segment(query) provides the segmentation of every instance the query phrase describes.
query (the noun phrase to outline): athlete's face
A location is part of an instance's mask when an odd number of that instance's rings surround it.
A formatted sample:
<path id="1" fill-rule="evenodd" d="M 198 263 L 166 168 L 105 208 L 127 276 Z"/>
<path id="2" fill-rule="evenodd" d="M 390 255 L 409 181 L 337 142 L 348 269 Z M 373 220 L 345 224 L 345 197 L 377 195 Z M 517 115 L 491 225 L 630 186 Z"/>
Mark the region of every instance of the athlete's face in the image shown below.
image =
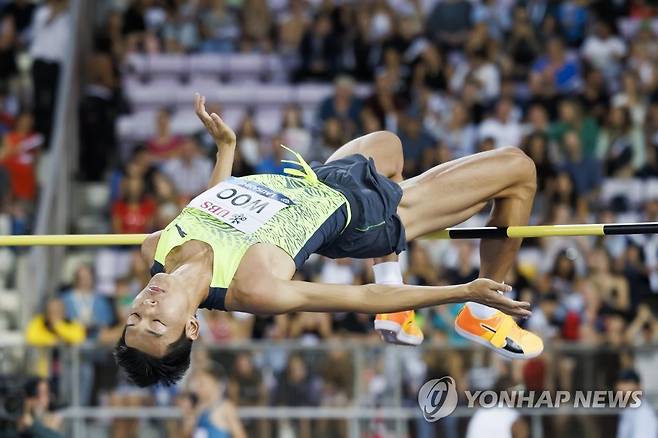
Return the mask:
<path id="1" fill-rule="evenodd" d="M 144 289 L 133 300 L 126 323 L 125 344 L 129 346 L 156 357 L 162 357 L 166 352 L 169 345 L 179 339 L 184 330 L 187 337 L 193 340 L 198 337 L 198 322 L 194 316 L 195 310 L 183 284 L 175 277 L 164 273 L 160 273 L 155 275 Z"/>

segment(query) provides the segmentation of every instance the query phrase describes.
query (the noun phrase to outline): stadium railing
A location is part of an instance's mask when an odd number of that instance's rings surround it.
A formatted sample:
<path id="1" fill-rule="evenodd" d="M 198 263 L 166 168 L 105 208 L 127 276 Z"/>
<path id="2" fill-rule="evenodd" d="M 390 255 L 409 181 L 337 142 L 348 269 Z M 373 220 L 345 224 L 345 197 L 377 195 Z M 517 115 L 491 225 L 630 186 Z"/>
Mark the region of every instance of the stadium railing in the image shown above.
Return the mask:
<path id="1" fill-rule="evenodd" d="M 333 350 L 344 350 L 350 358 L 352 385 L 352 393 L 349 403 L 342 407 L 311 406 L 301 407 L 271 406 L 240 406 L 238 415 L 245 420 L 261 420 L 280 421 L 306 419 L 317 420 L 340 420 L 346 423 L 349 437 L 359 437 L 369 426 L 369 422 L 380 421 L 387 423 L 396 436 L 408 436 L 409 423 L 415 421 L 423 422 L 422 413 L 415 403 L 409 405 L 409 395 L 405 398 L 403 385 L 410 380 L 403 367 L 409 356 L 410 350 L 404 347 L 388 346 L 370 342 L 343 340 L 339 342 L 322 342 L 311 345 L 295 340 L 280 341 L 252 341 L 205 345 L 211 355 L 229 357 L 241 352 L 251 353 L 255 357 L 273 356 L 286 357 L 293 353 L 299 353 L 305 363 L 322 361 L 323 354 Z M 86 345 L 79 347 L 65 348 L 62 355 L 66 364 L 62 368 L 67 375 L 59 380 L 71 386 L 59 388 L 70 395 L 69 406 L 58 413 L 66 420 L 70 437 L 92 436 L 100 429 L 108 428 L 113 419 L 136 419 L 154 421 L 176 420 L 182 416 L 176 407 L 142 407 L 138 409 L 118 407 L 95 407 L 79 406 L 79 375 L 84 353 L 99 350 L 97 346 Z M 595 346 L 572 343 L 548 345 L 547 352 L 550 357 L 558 358 L 568 356 L 577 361 L 582 379 L 577 387 L 586 389 L 613 390 L 609 387 L 602 387 L 595 375 L 601 359 L 600 354 L 620 352 L 608 346 Z M 547 417 L 565 416 L 592 417 L 613 417 L 621 412 L 621 408 L 604 408 L 588 409 L 563 406 L 559 408 L 520 408 L 519 412 L 529 418 L 532 438 L 544 437 L 544 422 Z M 366 371 L 374 368 L 377 361 L 373 357 L 385 362 L 387 386 L 386 405 L 373 398 L 364 384 L 363 377 Z M 451 353 L 472 354 L 486 351 L 472 346 L 452 346 L 428 342 L 414 352 L 420 355 L 429 352 L 433 354 Z M 24 354 L 23 365 L 16 363 L 18 369 L 27 369 L 28 357 L 24 343 L 14 341 L 10 343 L 0 343 L 0 356 L 7 358 L 12 356 L 9 350 L 15 350 L 14 357 Z M 475 413 L 473 409 L 461 406 L 450 416 L 456 419 L 470 417 Z M 636 354 L 658 352 L 658 344 L 624 350 Z M 658 409 L 658 393 L 645 392 L 645 397 Z M 266 360 L 261 370 L 266 371 L 272 364 Z M 9 369 L 3 367 L 0 371 L 8 373 Z"/>

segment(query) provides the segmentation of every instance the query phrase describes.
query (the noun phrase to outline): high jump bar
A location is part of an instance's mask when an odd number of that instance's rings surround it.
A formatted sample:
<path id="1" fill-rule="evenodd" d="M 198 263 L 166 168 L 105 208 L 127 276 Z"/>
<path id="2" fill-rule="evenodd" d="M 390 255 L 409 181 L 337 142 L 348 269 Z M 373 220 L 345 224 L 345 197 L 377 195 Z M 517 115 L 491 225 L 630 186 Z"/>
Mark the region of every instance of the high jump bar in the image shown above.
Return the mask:
<path id="1" fill-rule="evenodd" d="M 485 227 L 463 228 L 450 228 L 423 236 L 422 239 L 430 240 L 443 239 L 494 239 L 569 236 L 598 236 L 644 234 L 658 234 L 658 222 L 646 222 L 644 223 L 589 224 L 544 225 L 536 226 Z M 22 235 L 0 236 L 0 247 L 5 246 L 101 246 L 140 245 L 148 235 L 144 234 L 90 234 L 88 235 Z"/>

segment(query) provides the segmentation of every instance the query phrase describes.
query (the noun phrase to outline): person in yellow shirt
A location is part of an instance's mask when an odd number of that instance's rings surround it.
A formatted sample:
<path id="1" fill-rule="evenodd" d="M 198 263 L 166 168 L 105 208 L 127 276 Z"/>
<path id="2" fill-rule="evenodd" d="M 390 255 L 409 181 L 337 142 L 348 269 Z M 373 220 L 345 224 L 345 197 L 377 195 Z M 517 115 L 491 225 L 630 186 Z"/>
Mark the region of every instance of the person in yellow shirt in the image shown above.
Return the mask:
<path id="1" fill-rule="evenodd" d="M 63 344 L 78 345 L 85 341 L 86 335 L 84 326 L 78 322 L 74 321 L 69 321 L 65 319 L 65 310 L 63 302 L 56 298 L 50 298 L 47 302 L 44 314 L 37 314 L 29 323 L 25 331 L 26 341 L 30 346 L 38 347 L 37 354 L 37 358 L 34 362 L 34 373 L 41 377 L 49 377 L 51 350 L 49 347 L 55 347 Z"/>

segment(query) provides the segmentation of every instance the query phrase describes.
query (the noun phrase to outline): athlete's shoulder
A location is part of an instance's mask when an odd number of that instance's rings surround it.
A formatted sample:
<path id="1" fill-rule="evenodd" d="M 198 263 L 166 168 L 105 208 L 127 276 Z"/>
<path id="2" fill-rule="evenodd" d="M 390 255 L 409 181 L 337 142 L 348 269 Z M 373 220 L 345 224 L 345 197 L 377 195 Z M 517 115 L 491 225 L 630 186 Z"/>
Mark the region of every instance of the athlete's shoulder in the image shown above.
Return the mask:
<path id="1" fill-rule="evenodd" d="M 142 257 L 149 267 L 153 264 L 157 246 L 161 235 L 162 231 L 158 231 L 148 235 L 141 245 L 141 253 Z"/>

